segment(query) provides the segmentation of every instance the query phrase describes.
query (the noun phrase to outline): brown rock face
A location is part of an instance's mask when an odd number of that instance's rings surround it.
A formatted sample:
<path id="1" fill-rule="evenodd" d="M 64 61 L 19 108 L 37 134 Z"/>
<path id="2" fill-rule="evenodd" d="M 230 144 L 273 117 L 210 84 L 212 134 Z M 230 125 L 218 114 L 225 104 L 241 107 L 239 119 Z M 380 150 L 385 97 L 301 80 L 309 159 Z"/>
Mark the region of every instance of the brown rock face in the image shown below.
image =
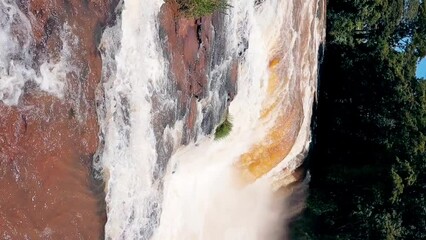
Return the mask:
<path id="1" fill-rule="evenodd" d="M 178 5 L 173 1 L 168 1 L 163 7 L 161 17 L 161 25 L 165 30 L 167 38 L 166 51 L 170 53 L 170 59 L 171 69 L 176 79 L 178 88 L 182 93 L 190 98 L 194 97 L 198 98 L 203 96 L 203 91 L 207 82 L 206 67 L 207 54 L 209 54 L 210 46 L 210 40 L 213 34 L 212 27 L 212 17 L 208 16 L 200 19 L 187 19 L 179 16 Z"/>
<path id="2" fill-rule="evenodd" d="M 82 1 L 76 0 L 34 0 L 30 1 L 20 0 L 19 7 L 29 17 L 32 26 L 36 51 L 34 62 L 49 58 L 58 58 L 62 43 L 60 35 L 65 22 L 79 41 L 72 48 L 72 64 L 81 70 L 67 76 L 67 88 L 62 100 L 42 92 L 32 84 L 26 84 L 25 92 L 17 106 L 8 107 L 0 101 L 0 239 L 102 239 L 103 226 L 106 218 L 104 210 L 102 188 L 97 191 L 90 173 L 92 157 L 98 147 L 98 129 L 95 98 L 95 90 L 101 75 L 101 60 L 97 50 L 102 28 L 112 16 L 112 11 L 116 4 L 116 0 L 105 1 L 95 0 Z"/>
<path id="3" fill-rule="evenodd" d="M 188 19 L 179 14 L 178 4 L 173 0 L 169 0 L 163 5 L 160 15 L 160 30 L 165 43 L 163 47 L 170 64 L 170 76 L 176 84 L 179 103 L 179 108 L 184 112 L 187 135 L 190 138 L 194 136 L 195 131 L 194 127 L 197 116 L 196 102 L 206 97 L 209 86 L 208 75 L 214 65 L 215 58 L 220 58 L 214 55 L 213 42 L 224 40 L 214 34 L 223 27 L 223 15 L 219 14 L 215 14 L 211 16 L 207 16 L 197 19 Z M 235 95 L 236 87 L 237 68 L 235 63 L 235 67 L 229 70 L 230 79 L 227 80 L 230 86 L 227 91 L 231 98 Z"/>

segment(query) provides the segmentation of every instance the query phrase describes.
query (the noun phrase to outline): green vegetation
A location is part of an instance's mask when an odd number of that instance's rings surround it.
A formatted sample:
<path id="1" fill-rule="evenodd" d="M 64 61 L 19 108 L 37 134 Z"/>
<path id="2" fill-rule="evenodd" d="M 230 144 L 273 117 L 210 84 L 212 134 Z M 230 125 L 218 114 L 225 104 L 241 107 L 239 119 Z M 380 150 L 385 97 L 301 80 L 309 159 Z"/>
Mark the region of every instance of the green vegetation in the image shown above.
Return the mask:
<path id="1" fill-rule="evenodd" d="M 231 131 L 233 126 L 231 121 L 232 121 L 229 115 L 228 115 L 224 121 L 216 128 L 215 135 L 215 140 L 219 140 L 224 138 L 229 135 L 230 131 Z"/>
<path id="2" fill-rule="evenodd" d="M 313 239 L 317 240 L 328 239 L 352 240 L 361 239 L 426 239 L 426 81 L 415 78 L 416 62 L 426 55 L 426 1 L 416 0 L 329 0 L 327 23 L 327 41 L 322 69 L 317 118 L 316 141 L 309 164 L 311 173 L 310 194 L 304 214 L 292 224 L 292 239 L 303 240 Z"/>
<path id="3" fill-rule="evenodd" d="M 203 16 L 210 15 L 217 11 L 222 11 L 226 10 L 229 6 L 227 3 L 227 0 L 176 0 L 179 6 L 179 9 L 183 15 L 187 16 L 192 17 L 198 18 Z"/>

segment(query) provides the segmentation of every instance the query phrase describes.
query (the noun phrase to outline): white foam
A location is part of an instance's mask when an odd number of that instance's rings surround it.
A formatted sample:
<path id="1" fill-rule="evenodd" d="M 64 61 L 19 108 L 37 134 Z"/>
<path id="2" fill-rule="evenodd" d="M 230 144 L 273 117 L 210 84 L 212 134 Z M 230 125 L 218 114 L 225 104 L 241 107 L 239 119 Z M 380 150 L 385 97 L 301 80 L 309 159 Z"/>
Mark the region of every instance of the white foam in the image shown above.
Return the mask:
<path id="1" fill-rule="evenodd" d="M 61 38 L 64 46 L 59 54 L 59 60 L 53 61 L 49 59 L 41 63 L 39 71 L 33 68 L 34 65 L 33 60 L 34 55 L 33 52 L 34 45 L 31 24 L 27 17 L 21 12 L 15 2 L 10 0 L 1 0 L 0 5 L 0 101 L 7 105 L 17 105 L 23 92 L 26 81 L 34 81 L 41 90 L 58 97 L 63 97 L 64 90 L 66 86 L 66 78 L 67 74 L 75 70 L 71 62 L 71 57 L 72 53 L 70 44 L 76 44 L 76 39 L 72 34 L 70 28 L 65 24 L 62 31 Z"/>
<path id="2" fill-rule="evenodd" d="M 59 57 L 59 61 L 53 61 L 49 60 L 42 63 L 39 70 L 40 74 L 34 77 L 34 80 L 37 84 L 41 90 L 60 98 L 64 97 L 64 90 L 66 89 L 67 79 L 67 74 L 74 72 L 76 73 L 80 71 L 72 63 L 72 55 L 73 53 L 72 46 L 76 46 L 78 43 L 77 37 L 73 35 L 70 27 L 65 23 L 62 30 L 61 35 L 61 40 L 63 44 Z"/>
<path id="3" fill-rule="evenodd" d="M 153 175 L 156 168 L 157 155 L 155 146 L 156 141 L 151 121 L 151 94 L 156 89 L 161 89 L 165 74 L 164 61 L 159 44 L 158 29 L 156 18 L 162 2 L 158 0 L 153 1 L 125 0 L 120 23 L 113 29 L 108 29 L 104 34 L 101 45 L 105 50 L 104 61 L 109 57 L 110 51 L 117 51 L 115 58 L 116 70 L 109 76 L 104 73 L 103 86 L 105 97 L 104 108 L 104 115 L 100 118 L 102 132 L 104 133 L 105 146 L 101 154 L 101 165 L 104 173 L 108 178 L 106 199 L 108 220 L 105 227 L 105 235 L 107 239 L 146 239 L 155 226 L 155 205 L 159 200 L 159 186 L 153 180 Z M 118 50 L 113 50 L 117 38 L 122 38 Z M 103 71 L 111 71 L 104 68 Z"/>
<path id="4" fill-rule="evenodd" d="M 0 100 L 9 105 L 17 104 L 18 100 L 22 93 L 22 89 L 28 78 L 35 75 L 35 73 L 31 66 L 32 57 L 30 49 L 31 45 L 31 26 L 28 20 L 13 1 L 2 0 L 0 3 L 0 83 Z"/>

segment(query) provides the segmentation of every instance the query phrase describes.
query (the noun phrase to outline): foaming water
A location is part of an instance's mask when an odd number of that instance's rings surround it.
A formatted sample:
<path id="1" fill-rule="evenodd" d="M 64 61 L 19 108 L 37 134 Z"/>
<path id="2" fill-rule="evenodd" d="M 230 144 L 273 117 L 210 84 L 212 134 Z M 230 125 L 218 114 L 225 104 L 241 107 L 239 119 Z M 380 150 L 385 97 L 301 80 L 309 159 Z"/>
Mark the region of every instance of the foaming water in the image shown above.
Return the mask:
<path id="1" fill-rule="evenodd" d="M 217 66 L 212 66 L 212 71 L 209 75 L 210 87 L 207 97 L 197 102 L 197 141 L 183 147 L 178 144 L 184 131 L 182 123 L 175 118 L 163 132 L 156 132 L 153 114 L 157 105 L 151 100 L 160 97 L 170 105 L 177 105 L 176 101 L 166 94 L 162 94 L 172 83 L 166 74 L 168 64 L 163 55 L 158 36 L 158 14 L 162 1 L 125 0 L 121 20 L 117 25 L 105 31 L 102 44 L 104 65 L 102 107 L 99 111 L 101 133 L 104 143 L 99 152 L 99 160 L 95 164 L 103 171 L 107 184 L 107 211 L 106 238 L 111 239 L 278 239 L 285 237 L 285 220 L 295 212 L 285 202 L 290 192 L 279 190 L 298 180 L 294 171 L 301 165 L 310 143 L 310 125 L 317 78 L 317 52 L 324 35 L 323 22 L 324 3 L 320 0 L 296 1 L 270 0 L 257 3 L 244 0 L 231 0 L 228 14 L 224 16 L 226 47 L 224 61 Z M 233 63 L 232 59 L 238 59 L 238 93 L 229 106 L 229 112 L 234 126 L 229 136 L 217 141 L 202 131 L 204 108 L 212 104 L 215 118 L 226 115 L 220 110 L 220 102 L 227 99 L 219 95 L 222 82 L 213 79 Z M 156 146 L 171 143 L 172 155 L 166 159 L 160 158 Z M 157 134 L 165 134 L 160 139 Z"/>
<path id="2" fill-rule="evenodd" d="M 102 45 L 106 53 L 112 53 L 112 55 L 104 54 L 104 77 L 102 86 L 104 94 L 104 105 L 100 115 L 100 123 L 105 144 L 100 155 L 99 168 L 102 168 L 108 179 L 106 200 L 108 213 L 108 220 L 105 227 L 105 234 L 108 239 L 148 239 L 158 222 L 157 214 L 160 198 L 159 182 L 155 181 L 154 176 L 157 166 L 156 140 L 151 122 L 151 115 L 152 107 L 151 96 L 156 89 L 161 90 L 165 80 L 165 63 L 162 56 L 158 34 L 157 18 L 162 2 L 158 0 L 152 1 L 127 0 L 122 11 L 121 22 L 104 33 Z M 105 67 L 115 68 L 113 72 L 105 72 L 110 70 Z M 120 47 L 116 42 L 121 38 Z"/>
<path id="3" fill-rule="evenodd" d="M 14 0 L 1 0 L 0 5 L 0 100 L 7 105 L 17 105 L 23 92 L 26 81 L 33 81 L 41 90 L 58 97 L 63 97 L 66 84 L 66 75 L 77 70 L 72 64 L 71 59 L 72 52 L 71 45 L 76 45 L 78 41 L 71 32 L 70 27 L 65 24 L 62 30 L 61 38 L 62 42 L 62 48 L 56 60 L 51 59 L 41 62 L 38 68 L 35 68 L 34 55 L 33 51 L 35 47 L 32 34 L 32 28 L 29 20 L 20 10 Z"/>

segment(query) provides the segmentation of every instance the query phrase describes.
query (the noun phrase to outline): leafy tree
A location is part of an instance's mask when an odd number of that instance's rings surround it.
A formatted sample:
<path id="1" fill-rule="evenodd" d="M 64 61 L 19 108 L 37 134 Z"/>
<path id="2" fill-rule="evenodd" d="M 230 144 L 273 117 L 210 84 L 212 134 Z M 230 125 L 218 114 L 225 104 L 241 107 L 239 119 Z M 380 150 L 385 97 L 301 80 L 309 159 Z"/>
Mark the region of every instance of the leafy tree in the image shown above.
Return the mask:
<path id="1" fill-rule="evenodd" d="M 315 130 L 316 140 L 309 165 L 312 176 L 307 208 L 303 215 L 293 223 L 292 239 L 426 239 L 426 208 L 425 203 L 426 181 L 426 157 L 425 153 L 426 139 L 426 83 L 416 78 L 415 74 L 417 61 L 426 55 L 426 2 L 418 0 L 330 0 L 328 8 L 326 52 L 322 66 L 321 86 L 319 94 L 317 129 Z"/>

